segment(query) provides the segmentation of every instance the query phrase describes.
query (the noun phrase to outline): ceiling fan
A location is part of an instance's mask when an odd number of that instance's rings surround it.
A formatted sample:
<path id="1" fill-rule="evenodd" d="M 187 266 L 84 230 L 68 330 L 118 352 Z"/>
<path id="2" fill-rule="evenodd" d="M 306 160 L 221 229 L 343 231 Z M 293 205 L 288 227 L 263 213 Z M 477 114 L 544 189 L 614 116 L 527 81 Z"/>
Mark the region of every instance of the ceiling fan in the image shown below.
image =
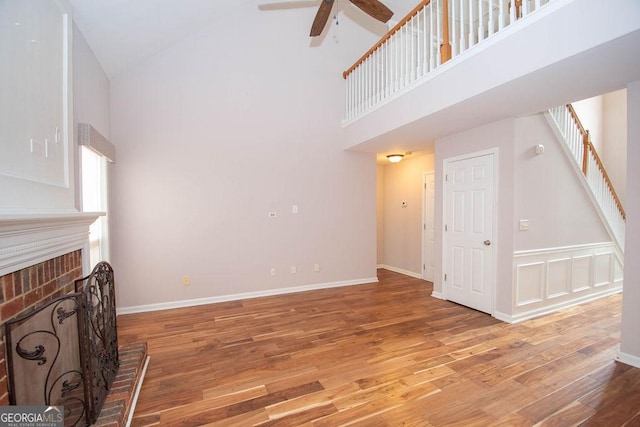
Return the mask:
<path id="1" fill-rule="evenodd" d="M 378 0 L 348 0 L 354 5 L 375 19 L 384 23 L 385 23 L 393 16 L 393 12 L 381 2 Z M 320 35 L 325 27 L 332 10 L 334 4 L 336 0 L 321 0 L 320 4 L 311 28 L 310 35 L 312 38 Z M 290 2 L 295 7 L 305 7 L 309 2 Z"/>

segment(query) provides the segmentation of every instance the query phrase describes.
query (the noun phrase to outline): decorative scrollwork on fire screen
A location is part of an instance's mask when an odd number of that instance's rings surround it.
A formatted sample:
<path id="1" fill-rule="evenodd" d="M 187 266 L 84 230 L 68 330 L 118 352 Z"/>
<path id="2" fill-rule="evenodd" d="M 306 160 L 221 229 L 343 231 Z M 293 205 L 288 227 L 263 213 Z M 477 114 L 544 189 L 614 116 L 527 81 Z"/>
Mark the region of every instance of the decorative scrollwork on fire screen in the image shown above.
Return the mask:
<path id="1" fill-rule="evenodd" d="M 32 311 L 7 322 L 5 326 L 7 349 L 7 360 L 9 384 L 9 400 L 12 405 L 33 405 L 64 406 L 65 414 L 65 425 L 73 426 L 82 425 L 86 415 L 86 402 L 84 394 L 84 381 L 79 352 L 77 308 L 80 294 L 74 293 L 53 300 Z"/>
<path id="2" fill-rule="evenodd" d="M 75 293 L 66 295 L 44 304 L 40 307 L 5 323 L 10 403 L 14 405 L 35 405 L 64 406 L 66 426 L 92 425 L 96 420 L 119 368 L 116 320 L 114 278 L 113 270 L 107 262 L 101 262 L 95 267 L 90 275 L 75 282 Z"/>
<path id="3" fill-rule="evenodd" d="M 89 398 L 95 410 L 90 413 L 92 423 L 102 407 L 102 406 L 119 368 L 114 279 L 113 268 L 106 262 L 102 262 L 96 265 L 90 276 L 75 282 L 76 290 L 82 294 L 83 315 L 81 317 L 81 334 L 83 338 L 80 342 L 84 343 L 83 360 L 83 365 L 87 374 L 85 382 Z"/>

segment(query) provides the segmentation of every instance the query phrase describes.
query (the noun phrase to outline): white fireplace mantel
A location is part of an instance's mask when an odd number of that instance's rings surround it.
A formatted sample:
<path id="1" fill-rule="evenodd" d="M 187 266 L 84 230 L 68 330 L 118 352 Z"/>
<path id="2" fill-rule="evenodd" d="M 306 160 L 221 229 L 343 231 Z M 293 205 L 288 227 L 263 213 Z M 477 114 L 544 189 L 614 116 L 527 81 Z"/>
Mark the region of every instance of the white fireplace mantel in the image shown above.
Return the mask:
<path id="1" fill-rule="evenodd" d="M 86 249 L 89 239 L 89 227 L 98 217 L 105 214 L 98 212 L 91 213 L 43 214 L 0 215 L 0 276 L 34 265 L 79 249 Z"/>

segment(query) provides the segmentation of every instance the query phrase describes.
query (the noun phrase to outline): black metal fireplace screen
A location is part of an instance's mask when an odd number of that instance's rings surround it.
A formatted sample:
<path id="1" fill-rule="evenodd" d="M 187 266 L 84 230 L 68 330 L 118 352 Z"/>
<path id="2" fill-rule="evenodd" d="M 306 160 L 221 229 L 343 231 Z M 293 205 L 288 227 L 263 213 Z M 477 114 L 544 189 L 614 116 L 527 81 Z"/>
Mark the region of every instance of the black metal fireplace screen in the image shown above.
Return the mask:
<path id="1" fill-rule="evenodd" d="M 12 405 L 35 405 L 64 406 L 65 426 L 91 425 L 95 422 L 119 367 L 116 321 L 114 279 L 113 270 L 107 262 L 101 262 L 95 267 L 90 275 L 75 282 L 75 292 L 58 298 L 5 324 L 7 351 L 7 365 L 9 384 L 9 400 Z"/>

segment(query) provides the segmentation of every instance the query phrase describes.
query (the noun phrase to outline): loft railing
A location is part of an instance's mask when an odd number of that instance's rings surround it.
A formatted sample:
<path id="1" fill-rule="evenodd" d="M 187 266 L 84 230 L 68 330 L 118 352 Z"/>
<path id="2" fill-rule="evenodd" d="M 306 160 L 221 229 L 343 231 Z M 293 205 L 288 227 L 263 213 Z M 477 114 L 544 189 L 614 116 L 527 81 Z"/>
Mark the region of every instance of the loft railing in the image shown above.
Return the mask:
<path id="1" fill-rule="evenodd" d="M 624 251 L 624 244 L 626 213 L 600 158 L 591 142 L 589 132 L 584 128 L 571 104 L 550 109 L 549 111 L 574 159 L 580 167 L 593 194 L 620 248 Z"/>
<path id="2" fill-rule="evenodd" d="M 553 0 L 424 0 L 397 24 L 343 74 L 346 81 L 346 104 L 345 121 L 354 120 L 382 102 L 395 96 L 421 79 L 450 59 L 456 57 L 524 17 L 534 12 Z"/>

